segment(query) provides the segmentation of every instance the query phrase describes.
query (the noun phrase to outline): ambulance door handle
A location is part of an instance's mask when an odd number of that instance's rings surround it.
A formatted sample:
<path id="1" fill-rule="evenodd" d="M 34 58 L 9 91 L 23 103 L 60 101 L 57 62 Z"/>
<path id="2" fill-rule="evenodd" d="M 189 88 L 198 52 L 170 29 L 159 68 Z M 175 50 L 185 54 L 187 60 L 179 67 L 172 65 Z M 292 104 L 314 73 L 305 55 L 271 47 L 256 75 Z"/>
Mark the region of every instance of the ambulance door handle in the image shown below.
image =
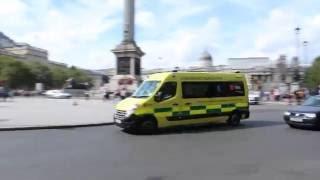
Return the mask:
<path id="1" fill-rule="evenodd" d="M 175 103 L 171 105 L 175 106 L 178 106 L 180 104 Z"/>
<path id="2" fill-rule="evenodd" d="M 184 104 L 190 106 L 192 104 L 190 103 L 186 103 Z"/>

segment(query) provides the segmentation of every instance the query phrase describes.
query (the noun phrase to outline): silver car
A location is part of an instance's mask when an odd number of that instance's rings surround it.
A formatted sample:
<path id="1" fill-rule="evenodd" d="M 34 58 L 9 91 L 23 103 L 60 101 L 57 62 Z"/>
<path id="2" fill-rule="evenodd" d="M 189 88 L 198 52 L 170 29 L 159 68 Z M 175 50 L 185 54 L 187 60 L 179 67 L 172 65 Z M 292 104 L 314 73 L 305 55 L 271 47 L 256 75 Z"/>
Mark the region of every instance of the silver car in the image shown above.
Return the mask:
<path id="1" fill-rule="evenodd" d="M 261 99 L 260 92 L 258 91 L 250 91 L 249 94 L 249 103 L 252 104 L 257 105 L 261 103 Z"/>

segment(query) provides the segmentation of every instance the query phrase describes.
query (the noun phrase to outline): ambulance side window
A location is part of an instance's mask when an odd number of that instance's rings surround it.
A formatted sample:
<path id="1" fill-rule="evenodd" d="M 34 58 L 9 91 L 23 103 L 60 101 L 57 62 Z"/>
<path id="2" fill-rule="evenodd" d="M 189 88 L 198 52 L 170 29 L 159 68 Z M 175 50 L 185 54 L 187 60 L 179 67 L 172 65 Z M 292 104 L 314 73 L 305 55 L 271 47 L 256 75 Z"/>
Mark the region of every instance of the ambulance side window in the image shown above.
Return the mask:
<path id="1" fill-rule="evenodd" d="M 159 102 L 170 99 L 171 98 L 175 96 L 176 94 L 177 83 L 175 82 L 168 82 L 164 83 L 158 92 L 155 97 L 155 101 Z"/>

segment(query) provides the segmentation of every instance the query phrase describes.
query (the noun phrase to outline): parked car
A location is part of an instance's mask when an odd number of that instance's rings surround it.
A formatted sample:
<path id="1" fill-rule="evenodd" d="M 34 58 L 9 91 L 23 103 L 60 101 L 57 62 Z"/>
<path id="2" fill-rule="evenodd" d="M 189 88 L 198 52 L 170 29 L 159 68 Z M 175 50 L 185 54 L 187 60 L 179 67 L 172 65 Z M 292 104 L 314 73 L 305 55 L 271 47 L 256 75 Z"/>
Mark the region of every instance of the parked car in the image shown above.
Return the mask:
<path id="1" fill-rule="evenodd" d="M 257 105 L 261 103 L 261 101 L 260 92 L 258 91 L 250 91 L 249 94 L 249 102 L 250 104 L 254 104 Z"/>
<path id="2" fill-rule="evenodd" d="M 61 90 L 49 90 L 45 92 L 44 95 L 49 98 L 63 99 L 67 99 L 72 97 L 72 95 L 68 93 L 66 93 Z"/>
<path id="3" fill-rule="evenodd" d="M 287 124 L 292 127 L 307 127 L 320 129 L 320 97 L 319 95 L 317 96 L 312 96 L 307 99 L 302 105 L 294 107 L 290 109 L 284 113 L 284 119 Z"/>
<path id="4" fill-rule="evenodd" d="M 0 98 L 4 98 L 5 99 L 9 97 L 10 96 L 9 91 L 7 91 L 4 87 L 0 87 Z"/>

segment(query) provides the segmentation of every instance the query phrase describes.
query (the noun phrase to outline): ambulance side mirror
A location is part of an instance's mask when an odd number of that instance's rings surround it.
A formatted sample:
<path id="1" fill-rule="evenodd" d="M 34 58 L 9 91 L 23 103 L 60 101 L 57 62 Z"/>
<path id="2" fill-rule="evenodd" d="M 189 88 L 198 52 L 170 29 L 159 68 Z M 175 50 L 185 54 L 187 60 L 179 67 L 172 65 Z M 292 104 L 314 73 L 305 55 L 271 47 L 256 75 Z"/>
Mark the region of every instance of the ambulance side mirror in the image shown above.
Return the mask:
<path id="1" fill-rule="evenodd" d="M 162 99 L 162 92 L 158 91 L 160 92 L 157 92 L 154 98 L 154 99 L 156 102 L 160 102 Z"/>

